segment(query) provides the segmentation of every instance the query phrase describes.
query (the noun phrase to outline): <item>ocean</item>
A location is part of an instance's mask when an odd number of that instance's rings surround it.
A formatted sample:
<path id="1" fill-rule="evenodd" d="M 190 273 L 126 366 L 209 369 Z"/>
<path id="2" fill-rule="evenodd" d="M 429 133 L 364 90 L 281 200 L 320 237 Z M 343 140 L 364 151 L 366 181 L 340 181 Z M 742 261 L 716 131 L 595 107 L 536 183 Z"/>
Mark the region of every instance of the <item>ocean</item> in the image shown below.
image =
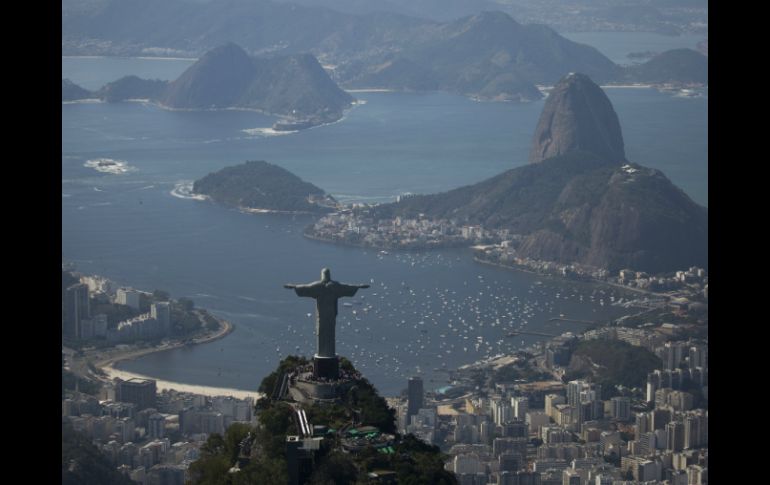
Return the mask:
<path id="1" fill-rule="evenodd" d="M 581 324 L 549 320 L 561 315 L 580 320 L 605 320 L 636 311 L 614 304 L 629 295 L 619 290 L 475 264 L 468 249 L 383 254 L 376 250 L 336 246 L 306 239 L 300 234 L 312 217 L 268 214 L 246 214 L 185 196 L 184 188 L 207 173 L 248 160 L 265 160 L 283 167 L 344 201 L 388 202 L 403 193 L 432 193 L 470 184 L 526 163 L 531 138 L 544 101 L 523 104 L 477 102 L 451 94 L 354 93 L 362 104 L 351 109 L 340 122 L 292 134 L 265 135 L 275 118 L 250 111 L 178 112 L 143 103 L 62 104 L 62 260 L 75 263 L 78 271 L 103 275 L 120 284 L 146 290 L 165 289 L 175 298 L 185 296 L 236 325 L 234 333 L 214 343 L 155 354 L 118 365 L 122 369 L 176 382 L 251 390 L 288 354 L 313 354 L 314 301 L 297 297 L 281 285 L 318 280 L 321 268 L 330 266 L 334 280 L 372 285 L 341 306 L 337 326 L 337 353 L 348 357 L 387 396 L 405 389 L 408 376 L 423 375 L 428 389 L 447 385 L 445 370 L 533 344 L 544 339 L 531 334 L 507 339 L 505 333 L 521 329 L 550 333 L 580 330 Z M 649 89 L 607 89 L 623 126 L 627 156 L 632 161 L 661 170 L 698 203 L 707 205 L 707 98 L 677 98 Z M 113 80 L 131 71 L 143 77 L 176 76 L 192 61 L 88 58 L 63 58 L 63 76 L 90 88 L 78 76 Z M 99 171 L 99 160 L 114 160 L 111 172 Z"/>
<path id="2" fill-rule="evenodd" d="M 646 61 L 646 59 L 640 60 L 629 58 L 627 54 L 647 52 L 661 53 L 667 50 L 685 48 L 696 50 L 699 42 L 708 38 L 707 34 L 694 34 L 668 35 L 646 32 L 618 32 L 609 31 L 605 32 L 583 32 L 563 33 L 559 34 L 575 42 L 593 46 L 615 63 L 622 65 L 628 65 Z"/>

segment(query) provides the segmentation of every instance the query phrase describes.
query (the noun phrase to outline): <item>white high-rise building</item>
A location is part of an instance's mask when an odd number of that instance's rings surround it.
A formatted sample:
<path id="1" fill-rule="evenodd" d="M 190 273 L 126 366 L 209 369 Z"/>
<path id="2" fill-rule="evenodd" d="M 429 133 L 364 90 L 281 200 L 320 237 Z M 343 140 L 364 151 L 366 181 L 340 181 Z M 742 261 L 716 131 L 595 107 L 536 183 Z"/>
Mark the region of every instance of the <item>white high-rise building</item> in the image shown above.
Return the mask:
<path id="1" fill-rule="evenodd" d="M 665 425 L 666 437 L 666 449 L 672 451 L 677 452 L 681 451 L 684 447 L 685 428 L 683 424 L 679 422 L 673 421 Z"/>
<path id="2" fill-rule="evenodd" d="M 708 445 L 708 418 L 707 414 L 701 411 L 690 413 L 684 418 L 684 448 L 691 449 Z"/>
<path id="3" fill-rule="evenodd" d="M 567 403 L 571 406 L 576 407 L 585 402 L 590 402 L 600 400 L 601 396 L 601 386 L 598 384 L 592 383 L 582 380 L 573 380 L 568 383 L 567 388 Z"/>
<path id="4" fill-rule="evenodd" d="M 118 288 L 116 295 L 116 303 L 128 306 L 137 310 L 139 310 L 140 306 L 139 304 L 140 300 L 139 296 L 140 294 L 139 292 L 133 289 L 129 288 Z"/>
<path id="5" fill-rule="evenodd" d="M 580 380 L 574 380 L 567 383 L 567 404 L 574 407 L 580 403 L 581 394 L 585 389 L 590 389 L 589 385 L 586 381 Z"/>
<path id="6" fill-rule="evenodd" d="M 163 330 L 166 335 L 170 334 L 171 328 L 170 311 L 170 307 L 168 302 L 158 302 L 151 305 L 151 317 L 155 319 L 159 324 Z"/>
<path id="7" fill-rule="evenodd" d="M 513 415 L 516 419 L 520 419 L 524 420 L 529 409 L 529 401 L 527 397 L 512 397 L 511 401 L 513 408 Z"/>
<path id="8" fill-rule="evenodd" d="M 661 356 L 665 369 L 669 370 L 673 370 L 677 368 L 689 351 L 689 347 L 684 342 L 673 342 L 669 341 L 664 344 Z"/>
<path id="9" fill-rule="evenodd" d="M 492 407 L 494 424 L 501 425 L 508 422 L 512 419 L 513 415 L 513 410 L 509 402 L 502 400 L 494 400 Z"/>
<path id="10" fill-rule="evenodd" d="M 708 347 L 705 345 L 694 345 L 689 348 L 688 363 L 690 369 L 694 369 L 698 367 L 703 368 L 708 368 Z"/>

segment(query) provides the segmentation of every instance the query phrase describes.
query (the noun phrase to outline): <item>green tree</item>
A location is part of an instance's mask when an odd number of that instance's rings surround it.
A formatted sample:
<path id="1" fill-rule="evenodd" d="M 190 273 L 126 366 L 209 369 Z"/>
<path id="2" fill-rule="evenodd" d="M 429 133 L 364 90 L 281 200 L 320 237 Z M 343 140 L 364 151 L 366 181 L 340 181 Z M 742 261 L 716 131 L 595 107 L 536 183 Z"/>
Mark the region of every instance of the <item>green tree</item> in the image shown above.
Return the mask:
<path id="1" fill-rule="evenodd" d="M 178 299 L 178 303 L 182 310 L 186 312 L 191 312 L 194 308 L 194 304 L 193 300 L 190 299 L 185 297 L 182 297 Z"/>
<path id="2" fill-rule="evenodd" d="M 202 453 L 199 459 L 192 463 L 189 468 L 190 480 L 192 484 L 199 485 L 228 485 L 232 483 L 231 476 L 228 472 L 232 466 L 225 456 L 220 454 L 214 454 Z"/>
<path id="3" fill-rule="evenodd" d="M 286 445 L 286 435 L 291 435 L 298 434 L 293 419 L 294 409 L 285 402 L 275 402 L 265 409 L 261 410 L 258 417 L 261 426 L 259 428 L 256 433 L 257 443 L 264 455 L 272 459 L 285 459 Z"/>
<path id="4" fill-rule="evenodd" d="M 407 434 L 396 447 L 397 454 L 402 454 L 407 457 L 398 461 L 395 466 L 398 478 L 399 484 L 415 485 L 428 483 L 449 485 L 457 483 L 456 476 L 444 469 L 445 457 L 437 446 L 427 444 L 411 434 Z"/>
<path id="5" fill-rule="evenodd" d="M 172 332 L 177 335 L 187 335 L 200 329 L 201 323 L 196 314 L 182 309 L 179 306 L 171 307 L 170 316 L 172 327 Z"/>
<path id="6" fill-rule="evenodd" d="M 98 485 L 107 483 L 117 485 L 130 485 L 134 483 L 130 479 L 119 473 L 115 469 L 108 461 L 106 457 L 97 447 L 93 445 L 88 437 L 76 431 L 67 423 L 62 423 L 62 485 Z"/>
<path id="7" fill-rule="evenodd" d="M 257 404 L 259 427 L 253 430 L 254 440 L 250 462 L 239 471 L 230 474 L 238 456 L 238 445 L 251 429 L 245 425 L 233 425 L 224 436 L 212 435 L 201 449 L 201 458 L 190 467 L 192 483 L 196 485 L 243 484 L 285 484 L 288 480 L 286 457 L 286 436 L 298 434 L 294 419 L 294 408 L 286 402 L 262 398 Z M 329 436 L 315 456 L 316 462 L 308 484 L 341 484 L 366 482 L 365 473 L 374 469 L 395 470 L 399 483 L 416 484 L 430 483 L 451 485 L 457 483 L 454 475 L 443 469 L 447 457 L 436 447 L 423 442 L 412 435 L 401 437 L 397 435 L 394 444 L 395 454 L 387 455 L 370 448 L 356 454 L 341 453 L 335 436 Z M 359 379 L 351 390 L 336 404 L 313 405 L 306 408 L 311 423 L 337 427 L 350 423 L 354 409 L 360 412 L 363 423 L 378 427 L 381 431 L 395 433 L 395 420 L 385 401 L 367 379 Z M 270 393 L 280 374 L 308 364 L 307 358 L 291 356 L 283 360 L 275 371 L 263 379 L 259 389 Z M 341 359 L 341 368 L 355 374 L 355 370 L 349 361 Z"/>
<path id="8" fill-rule="evenodd" d="M 224 436 L 224 454 L 229 458 L 230 462 L 234 463 L 239 455 L 241 442 L 250 432 L 254 431 L 252 427 L 245 423 L 232 423 L 227 429 Z"/>
<path id="9" fill-rule="evenodd" d="M 263 379 L 259 387 L 259 392 L 267 394 L 271 394 L 279 376 L 299 366 L 308 364 L 309 362 L 306 358 L 299 356 L 291 355 L 288 356 L 280 362 L 278 368 Z"/>
<path id="10" fill-rule="evenodd" d="M 287 464 L 284 459 L 273 459 L 265 457 L 260 457 L 247 465 L 239 472 L 232 475 L 232 481 L 233 485 L 251 485 L 255 484 L 266 485 L 285 485 L 288 481 Z"/>
<path id="11" fill-rule="evenodd" d="M 580 356 L 589 358 L 593 363 L 598 365 L 601 369 L 597 372 L 594 380 L 602 385 L 602 399 L 608 399 L 616 395 L 616 386 L 620 384 L 626 387 L 642 387 L 646 382 L 647 374 L 653 370 L 662 366 L 662 362 L 656 355 L 644 348 L 631 345 L 623 341 L 611 340 L 590 340 L 578 342 L 573 356 Z"/>
<path id="12" fill-rule="evenodd" d="M 358 472 L 353 460 L 350 456 L 337 451 L 328 454 L 321 463 L 317 465 L 308 482 L 311 485 L 344 485 L 356 483 Z"/>

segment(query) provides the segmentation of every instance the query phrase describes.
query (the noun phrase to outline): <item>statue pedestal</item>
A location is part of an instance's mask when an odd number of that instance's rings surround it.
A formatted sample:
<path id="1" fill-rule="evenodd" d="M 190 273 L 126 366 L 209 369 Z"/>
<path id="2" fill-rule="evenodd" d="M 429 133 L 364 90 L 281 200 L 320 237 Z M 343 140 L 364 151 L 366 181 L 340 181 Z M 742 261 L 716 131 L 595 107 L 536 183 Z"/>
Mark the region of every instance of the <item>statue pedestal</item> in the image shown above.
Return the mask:
<path id="1" fill-rule="evenodd" d="M 337 356 L 331 357 L 323 357 L 315 355 L 313 359 L 313 377 L 317 379 L 320 378 L 324 378 L 330 380 L 337 380 L 339 377 L 339 361 Z"/>

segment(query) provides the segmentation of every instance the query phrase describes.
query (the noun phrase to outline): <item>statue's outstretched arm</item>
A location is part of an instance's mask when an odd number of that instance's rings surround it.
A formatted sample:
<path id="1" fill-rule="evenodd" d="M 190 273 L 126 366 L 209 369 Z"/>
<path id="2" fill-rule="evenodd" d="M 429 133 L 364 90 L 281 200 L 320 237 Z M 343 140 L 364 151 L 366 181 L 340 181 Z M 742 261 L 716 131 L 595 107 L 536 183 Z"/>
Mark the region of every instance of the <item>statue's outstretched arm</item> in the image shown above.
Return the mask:
<path id="1" fill-rule="evenodd" d="M 313 283 L 309 284 L 283 284 L 284 288 L 290 289 L 294 289 L 297 295 L 303 297 L 317 297 L 320 289 L 318 283 Z"/>

